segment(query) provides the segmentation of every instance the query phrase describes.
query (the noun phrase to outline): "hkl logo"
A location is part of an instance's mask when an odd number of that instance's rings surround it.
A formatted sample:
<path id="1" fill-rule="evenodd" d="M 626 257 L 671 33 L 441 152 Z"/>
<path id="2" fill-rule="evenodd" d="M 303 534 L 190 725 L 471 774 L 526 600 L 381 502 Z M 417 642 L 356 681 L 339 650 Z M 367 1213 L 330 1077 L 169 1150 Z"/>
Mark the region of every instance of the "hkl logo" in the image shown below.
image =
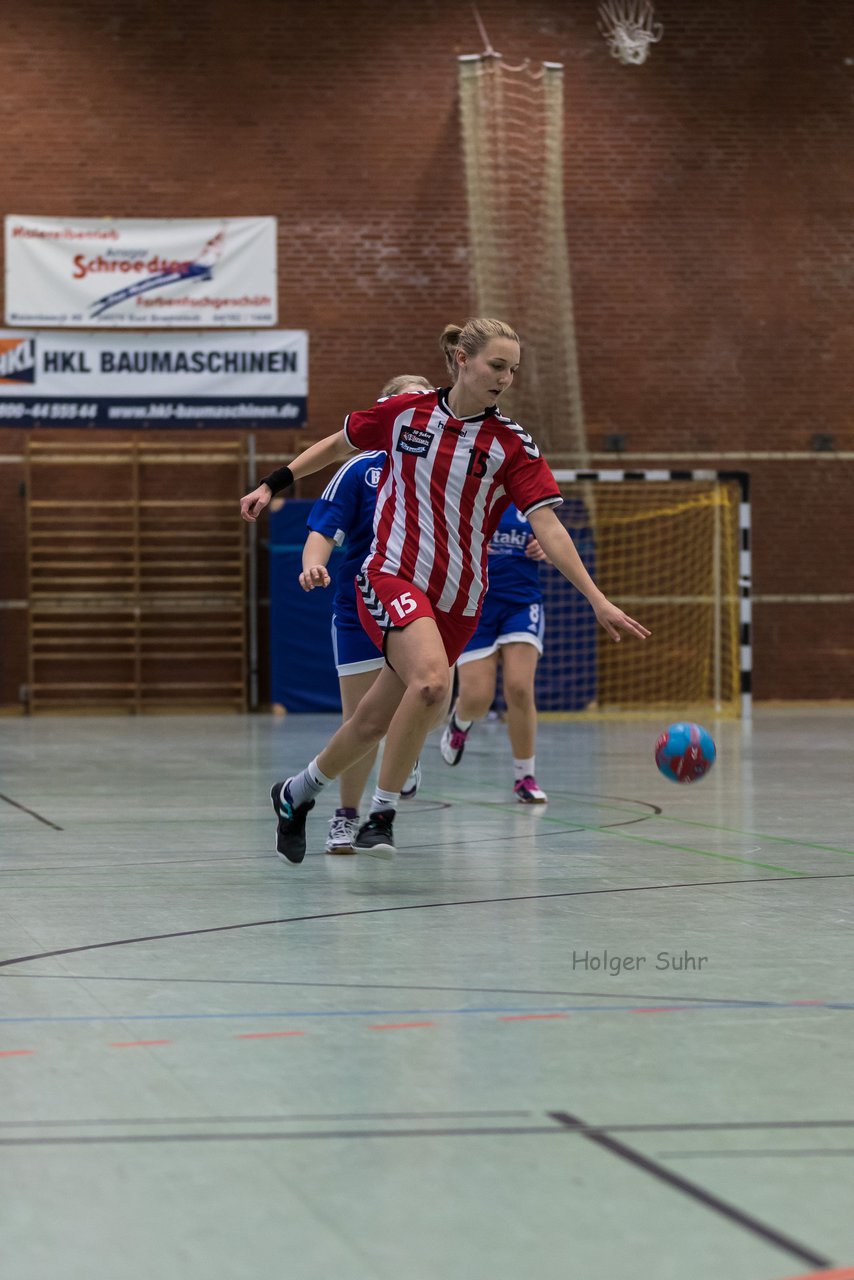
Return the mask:
<path id="1" fill-rule="evenodd" d="M 132 284 L 96 300 L 91 307 L 92 317 L 99 316 L 109 309 L 142 293 L 177 283 L 195 281 L 210 281 L 213 277 L 213 272 L 224 248 L 224 231 L 221 231 L 205 243 L 196 259 L 188 262 L 171 262 L 162 264 L 164 268 Z M 141 256 L 138 260 L 123 259 L 114 261 L 100 257 L 88 264 L 82 274 L 96 270 L 145 270 L 147 265 Z"/>
<path id="2" fill-rule="evenodd" d="M 36 346 L 34 338 L 18 338 L 16 339 L 0 339 L 0 384 L 35 383 Z"/>

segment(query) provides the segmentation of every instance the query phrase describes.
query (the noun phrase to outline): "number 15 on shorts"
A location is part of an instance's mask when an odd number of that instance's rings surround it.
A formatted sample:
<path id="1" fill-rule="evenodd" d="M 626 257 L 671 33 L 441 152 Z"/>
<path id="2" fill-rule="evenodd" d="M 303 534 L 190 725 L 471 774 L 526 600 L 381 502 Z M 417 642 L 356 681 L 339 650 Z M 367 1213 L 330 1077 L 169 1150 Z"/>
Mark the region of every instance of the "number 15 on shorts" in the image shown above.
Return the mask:
<path id="1" fill-rule="evenodd" d="M 410 592 L 405 592 L 391 601 L 390 607 L 394 610 L 400 620 L 401 620 L 416 610 L 418 606 L 416 601 Z"/>

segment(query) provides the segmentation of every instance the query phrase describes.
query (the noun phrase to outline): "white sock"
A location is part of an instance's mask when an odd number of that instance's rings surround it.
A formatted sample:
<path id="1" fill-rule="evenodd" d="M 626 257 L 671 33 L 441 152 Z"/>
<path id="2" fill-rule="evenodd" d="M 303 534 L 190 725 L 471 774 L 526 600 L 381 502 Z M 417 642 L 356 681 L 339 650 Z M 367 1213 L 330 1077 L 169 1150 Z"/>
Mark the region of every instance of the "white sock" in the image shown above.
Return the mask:
<path id="1" fill-rule="evenodd" d="M 453 714 L 453 718 L 457 728 L 465 732 L 469 730 L 473 724 L 473 720 L 465 720 L 460 718 L 456 711 Z"/>
<path id="2" fill-rule="evenodd" d="M 384 790 L 377 785 L 373 795 L 370 808 L 370 813 L 391 811 L 396 812 L 399 799 L 399 792 Z"/>
<path id="3" fill-rule="evenodd" d="M 513 759 L 515 781 L 517 782 L 528 776 L 535 777 L 535 756 L 527 759 Z"/>
<path id="4" fill-rule="evenodd" d="M 305 769 L 282 785 L 281 799 L 284 803 L 288 798 L 285 794 L 285 786 L 287 786 L 291 803 L 297 807 L 315 798 L 324 786 L 332 780 L 322 773 L 317 766 L 316 758 Z"/>

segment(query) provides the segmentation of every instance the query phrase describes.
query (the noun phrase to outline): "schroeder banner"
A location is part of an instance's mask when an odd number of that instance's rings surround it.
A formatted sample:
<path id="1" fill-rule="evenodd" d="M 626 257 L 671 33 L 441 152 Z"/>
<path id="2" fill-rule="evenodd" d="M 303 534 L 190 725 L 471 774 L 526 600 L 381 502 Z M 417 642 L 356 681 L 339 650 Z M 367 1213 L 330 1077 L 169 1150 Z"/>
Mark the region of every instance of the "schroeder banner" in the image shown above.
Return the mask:
<path id="1" fill-rule="evenodd" d="M 11 326 L 106 328 L 229 328 L 274 325 L 277 321 L 276 221 L 275 217 L 208 219 L 160 219 L 134 220 L 74 219 L 9 215 L 5 217 L 6 323 Z"/>
<path id="2" fill-rule="evenodd" d="M 94 427 L 163 427 L 226 426 L 303 427 L 306 421 L 308 333 L 284 330 L 206 334 L 72 334 L 60 332 L 27 333 L 0 330 L 0 424 Z"/>

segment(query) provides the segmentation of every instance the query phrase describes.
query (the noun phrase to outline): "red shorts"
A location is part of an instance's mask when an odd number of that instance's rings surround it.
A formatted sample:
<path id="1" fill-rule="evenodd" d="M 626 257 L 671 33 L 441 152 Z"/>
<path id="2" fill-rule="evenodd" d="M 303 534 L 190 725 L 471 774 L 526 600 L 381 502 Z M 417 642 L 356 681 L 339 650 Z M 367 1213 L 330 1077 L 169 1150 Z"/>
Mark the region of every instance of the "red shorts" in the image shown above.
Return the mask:
<path id="1" fill-rule="evenodd" d="M 436 623 L 447 655 L 449 666 L 453 666 L 478 626 L 479 616 L 467 617 L 449 614 L 435 609 L 424 592 L 408 580 L 383 572 L 370 574 L 361 571 L 356 578 L 356 596 L 359 615 L 363 629 L 384 655 L 386 638 L 390 631 L 404 628 L 410 623 L 420 618 L 430 618 Z"/>

